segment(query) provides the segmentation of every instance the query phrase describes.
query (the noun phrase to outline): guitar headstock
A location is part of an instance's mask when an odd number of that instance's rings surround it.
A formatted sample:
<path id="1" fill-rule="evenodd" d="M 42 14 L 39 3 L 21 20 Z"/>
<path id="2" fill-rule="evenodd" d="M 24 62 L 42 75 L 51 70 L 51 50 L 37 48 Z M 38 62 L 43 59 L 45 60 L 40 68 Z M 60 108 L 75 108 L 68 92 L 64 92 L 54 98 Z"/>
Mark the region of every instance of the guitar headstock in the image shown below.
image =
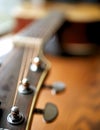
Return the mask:
<path id="1" fill-rule="evenodd" d="M 45 19 L 39 21 L 34 24 L 32 22 L 32 25 L 27 28 L 14 37 L 14 42 L 17 43 L 24 43 L 23 45 L 19 46 L 15 46 L 14 50 L 12 51 L 9 59 L 5 66 L 1 69 L 2 75 L 0 75 L 0 96 L 1 106 L 0 108 L 2 112 L 1 111 L 0 118 L 0 130 L 4 129 L 4 128 L 8 130 L 29 130 L 31 125 L 32 117 L 33 117 L 35 113 L 43 114 L 44 120 L 47 122 L 51 122 L 56 118 L 58 114 L 58 110 L 56 106 L 55 105 L 51 103 L 47 103 L 44 110 L 39 109 L 35 108 L 36 104 L 41 88 L 46 77 L 49 71 L 51 66 L 50 64 L 43 54 L 43 49 L 44 43 L 48 42 L 47 41 L 61 25 L 62 22 L 63 24 L 64 19 L 61 14 L 60 12 L 60 14 L 56 12 L 51 15 Z M 48 24 L 49 25 L 49 27 L 51 22 L 51 27 L 48 28 Z M 53 17 L 54 21 L 50 22 Z M 58 19 L 55 19 L 55 15 L 56 17 Z M 49 112 L 51 113 L 53 114 L 49 114 Z"/>

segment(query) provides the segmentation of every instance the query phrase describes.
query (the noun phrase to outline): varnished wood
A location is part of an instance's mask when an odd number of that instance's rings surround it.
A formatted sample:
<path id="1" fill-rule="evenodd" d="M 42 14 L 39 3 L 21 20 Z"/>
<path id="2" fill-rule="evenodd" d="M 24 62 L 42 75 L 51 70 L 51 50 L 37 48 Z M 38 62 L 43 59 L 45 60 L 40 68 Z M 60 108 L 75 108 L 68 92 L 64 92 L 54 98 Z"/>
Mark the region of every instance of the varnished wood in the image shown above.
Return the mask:
<path id="1" fill-rule="evenodd" d="M 51 84 L 52 82 L 60 80 L 66 83 L 66 91 L 65 91 L 60 94 L 53 96 L 51 95 L 50 91 L 49 91 L 45 89 L 41 89 L 40 95 L 38 95 L 38 101 L 36 107 L 43 108 L 47 102 L 51 102 L 57 105 L 57 106 L 59 110 L 59 117 L 51 124 L 47 124 L 43 122 L 41 116 L 35 115 L 33 115 L 32 125 L 31 126 L 31 130 L 37 129 L 42 130 L 67 130 L 65 129 L 72 130 L 77 130 L 81 129 L 86 130 L 99 130 L 100 128 L 100 74 L 100 66 L 99 68 L 100 62 L 100 56 L 93 56 L 80 58 L 78 57 L 65 57 L 67 58 L 61 57 L 47 56 L 48 60 L 50 60 L 52 64 L 51 72 L 48 78 L 45 82 L 47 84 Z M 16 87 L 19 72 L 19 68 L 20 68 L 23 50 L 16 48 L 11 54 L 9 58 L 9 62 L 6 63 L 6 66 L 0 68 L 0 89 L 0 93 L 5 95 L 0 97 L 1 103 L 2 101 L 1 107 L 0 114 L 2 118 L 0 118 L 0 127 L 6 127 L 10 129 L 11 130 L 15 129 L 18 130 L 23 130 L 25 129 L 26 121 L 25 123 L 18 126 L 13 126 L 7 123 L 6 117 L 10 111 L 10 107 L 12 106 L 13 99 Z M 31 101 L 30 96 L 27 98 L 19 95 L 17 98 L 16 103 L 26 115 L 26 119 L 27 118 L 29 110 L 31 106 Z M 37 86 L 39 80 L 41 76 L 41 73 L 36 73 L 34 74 L 30 74 L 31 79 L 31 83 L 36 86 Z M 43 80 L 40 84 L 39 89 L 43 86 L 41 86 L 43 82 Z M 17 59 L 19 62 L 16 64 Z M 10 103 L 8 100 L 11 98 Z M 31 112 L 31 117 L 32 115 L 32 110 Z M 28 104 L 28 109 L 27 107 Z"/>
<path id="2" fill-rule="evenodd" d="M 50 66 L 46 59 L 43 55 L 43 46 L 47 41 L 57 30 L 60 27 L 64 20 L 63 14 L 59 12 L 52 12 L 47 18 L 43 19 L 38 22 L 35 23 L 37 24 L 32 23 L 32 25 L 27 27 L 26 29 L 22 31 L 14 37 L 14 43 L 18 43 L 19 44 L 23 43 L 25 44 L 20 47 L 18 47 L 18 51 L 15 55 L 14 53 L 12 59 L 10 59 L 8 63 L 12 64 L 11 65 L 10 70 L 8 65 L 7 63 L 5 67 L 7 68 L 5 72 L 2 68 L 3 78 L 8 71 L 8 73 L 7 77 L 9 78 L 12 73 L 15 75 L 11 78 L 15 78 L 14 85 L 13 84 L 10 84 L 8 79 L 2 80 L 0 82 L 1 82 L 1 88 L 0 86 L 1 94 L 0 101 L 1 101 L 2 103 L 4 99 L 5 104 L 3 108 L 3 105 L 1 108 L 2 112 L 0 121 L 0 127 L 2 128 L 6 127 L 7 129 L 14 130 L 12 129 L 19 130 L 29 130 L 30 128 L 32 117 L 33 112 L 35 108 L 35 106 L 40 90 L 48 72 L 50 68 Z M 16 125 L 12 124 L 12 122 L 9 122 L 8 118 L 7 118 L 9 113 L 10 113 L 12 105 L 13 106 L 17 106 L 20 110 L 24 117 L 24 121 L 20 124 Z M 33 93 L 26 95 L 22 95 L 18 90 L 19 85 L 23 78 L 27 78 L 28 78 L 30 83 L 33 87 L 31 88 L 35 87 L 35 91 L 33 91 Z M 30 66 L 32 61 L 33 60 L 31 59 L 35 57 L 39 57 L 40 60 L 43 68 L 38 68 L 38 70 L 34 72 L 30 70 Z M 8 94 L 6 90 L 6 94 L 1 91 L 3 90 L 1 89 L 9 89 L 11 90 L 12 85 L 13 85 L 13 87 L 12 91 L 8 91 L 10 92 Z M 20 67 L 20 66 L 16 69 L 17 65 L 16 65 L 15 61 L 17 61 L 18 65 L 20 64 L 22 69 L 21 70 L 19 73 Z M 15 45 L 14 49 L 15 51 L 17 47 Z M 3 88 L 2 85 L 3 84 L 6 84 L 6 87 L 3 85 Z M 10 101 L 9 102 L 10 95 L 11 97 Z M 17 72 L 14 72 L 14 68 L 16 71 Z M 23 54 L 23 60 L 22 60 L 22 56 Z M 2 74 L 0 78 L 2 79 Z M 52 18 L 52 22 L 50 21 Z M 48 30 L 48 26 L 50 26 L 49 28 Z M 29 52 L 32 51 L 32 53 Z M 36 52 L 36 53 L 33 52 L 37 51 Z M 27 74 L 24 73 L 28 72 L 27 73 Z M 25 61 L 24 59 L 25 56 Z M 4 94 L 3 96 L 2 93 Z M 10 94 L 9 96 L 7 95 Z M 27 39 L 28 37 L 28 41 Z M 39 40 L 40 38 L 40 42 Z M 23 67 L 24 65 L 24 69 Z M 7 103 L 6 101 L 7 99 Z"/>
<path id="3" fill-rule="evenodd" d="M 0 121 L 0 128 L 5 127 L 6 127 L 9 125 L 5 122 L 7 122 L 7 116 L 10 111 L 14 97 L 15 93 L 16 87 L 17 82 L 20 68 L 21 64 L 22 57 L 23 51 L 20 51 L 22 50 L 17 48 L 13 50 L 10 54 L 6 56 L 2 66 L 0 69 L 0 99 L 1 103 L 2 115 L 0 118 L 1 118 Z M 8 57 L 9 59 L 9 60 L 7 59 Z M 16 63 L 17 60 L 17 65 Z"/>
<path id="4" fill-rule="evenodd" d="M 45 63 L 45 68 L 40 71 L 38 71 L 34 73 L 30 71 L 29 72 L 28 77 L 30 80 L 30 84 L 37 89 L 31 94 L 27 95 L 23 95 L 18 92 L 17 87 L 18 79 L 20 72 L 19 74 L 20 67 L 22 63 L 23 51 L 25 49 L 21 48 L 14 48 L 10 55 L 9 56 L 9 57 L 6 56 L 6 58 L 9 58 L 8 62 L 7 63 L 5 58 L 4 62 L 5 60 L 6 64 L 0 68 L 0 73 L 3 75 L 0 75 L 0 99 L 1 103 L 0 110 L 0 128 L 6 128 L 12 130 L 28 130 L 30 126 L 31 121 L 31 117 L 28 116 L 30 112 L 32 114 L 30 116 L 32 116 L 33 110 L 35 108 L 35 104 L 37 99 L 38 93 L 39 95 L 40 87 L 41 87 L 47 73 L 49 69 L 49 65 L 46 65 Z M 18 106 L 20 110 L 23 114 L 25 118 L 25 120 L 22 124 L 18 125 L 12 125 L 7 122 L 7 117 L 11 110 L 11 107 L 14 105 Z M 15 96 L 15 92 L 17 91 L 17 97 L 14 104 L 13 104 Z M 17 65 L 16 63 L 15 61 L 17 61 Z M 30 110 L 31 108 L 32 110 L 32 111 Z"/>
<path id="5" fill-rule="evenodd" d="M 51 95 L 50 91 L 46 89 L 42 89 L 40 95 L 38 99 L 37 107 L 42 108 L 45 106 L 45 103 L 50 102 L 56 104 L 59 110 L 59 115 L 58 117 L 53 123 L 49 124 L 44 123 L 42 119 L 42 116 L 34 115 L 33 117 L 33 121 L 31 129 L 32 130 L 36 129 L 37 130 L 80 130 L 78 129 L 87 130 L 99 130 L 100 128 L 100 56 L 80 57 L 62 57 L 48 56 L 48 59 L 51 61 L 52 65 L 51 71 L 45 83 L 47 84 L 51 84 L 56 81 L 61 81 L 65 83 L 66 85 L 66 90 L 63 92 L 59 94 L 55 95 Z"/>
<path id="6" fill-rule="evenodd" d="M 51 102 L 57 105 L 59 111 L 59 115 L 58 117 L 53 123 L 49 124 L 44 123 L 42 119 L 42 116 L 38 115 L 33 115 L 32 125 L 31 126 L 31 130 L 35 129 L 44 130 L 52 130 L 50 129 L 57 130 L 62 130 L 60 129 L 67 130 L 65 129 L 72 130 L 76 130 L 80 129 L 87 130 L 99 130 L 100 126 L 100 57 L 99 55 L 95 56 L 83 57 L 62 57 L 50 56 L 51 55 L 47 56 L 48 59 L 52 64 L 51 72 L 49 73 L 48 77 L 45 82 L 47 84 L 51 84 L 52 82 L 59 81 L 63 81 L 66 85 L 66 90 L 63 92 L 57 95 L 53 96 L 49 90 L 45 89 L 41 89 L 41 90 L 36 107 L 43 108 L 47 102 Z M 13 93 L 15 88 L 9 90 L 11 90 L 12 91 L 8 91 L 8 86 L 12 87 L 17 82 L 18 73 L 17 71 L 20 66 L 20 61 L 16 69 L 16 71 L 13 71 L 16 63 L 15 62 L 11 62 L 12 60 L 15 61 L 14 58 L 16 59 L 17 55 L 16 54 L 20 55 L 23 53 L 18 53 L 17 54 L 18 50 L 14 50 L 9 56 L 11 64 L 10 65 L 8 61 L 9 69 L 5 66 L 2 66 L 0 70 L 0 88 L 3 88 L 2 92 L 8 95 L 1 100 L 2 101 L 3 101 L 8 97 L 7 101 L 11 98 L 11 94 L 9 93 Z M 5 101 L 1 106 L 1 108 L 5 109 Z M 7 107 L 7 112 L 8 114 L 10 108 Z M 7 76 L 6 73 L 10 73 Z M 0 123 L 0 128 L 1 126 L 1 121 Z M 15 72 L 17 72 L 16 74 L 15 76 Z M 13 75 L 13 79 L 11 78 Z M 11 129 L 13 130 L 13 126 Z M 2 80 L 5 79 L 4 81 Z"/>

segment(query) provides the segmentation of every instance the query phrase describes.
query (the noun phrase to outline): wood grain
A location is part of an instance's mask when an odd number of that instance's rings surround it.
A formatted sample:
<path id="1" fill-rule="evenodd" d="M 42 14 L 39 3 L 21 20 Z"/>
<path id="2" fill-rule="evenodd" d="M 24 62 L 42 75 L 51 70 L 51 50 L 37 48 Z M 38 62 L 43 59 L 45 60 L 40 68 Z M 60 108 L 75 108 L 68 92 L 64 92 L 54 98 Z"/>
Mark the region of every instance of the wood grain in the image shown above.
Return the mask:
<path id="1" fill-rule="evenodd" d="M 51 95 L 51 92 L 46 89 L 42 89 L 39 98 L 38 97 L 37 107 L 42 108 L 44 108 L 46 102 L 51 102 L 55 104 L 56 104 L 59 110 L 59 115 L 58 117 L 53 123 L 49 124 L 44 123 L 42 119 L 42 116 L 36 115 L 33 116 L 33 121 L 32 125 L 31 130 L 99 130 L 100 128 L 100 57 L 98 56 L 82 57 L 84 58 L 74 57 L 68 57 L 64 58 L 60 57 L 54 57 L 48 56 L 48 58 L 51 62 L 52 63 L 52 67 L 51 72 L 47 79 L 45 83 L 47 84 L 51 84 L 56 81 L 63 81 L 66 85 L 66 90 L 60 94 L 55 95 Z"/>
<path id="2" fill-rule="evenodd" d="M 11 53 L 5 57 L 4 63 L 0 69 L 0 99 L 1 103 L 2 115 L 0 115 L 0 128 L 4 127 L 2 128 L 4 128 L 8 126 L 10 124 L 7 124 L 7 116 L 10 111 L 14 97 L 15 92 L 18 78 L 20 68 L 21 64 L 22 57 L 23 51 L 20 49 L 16 48 L 15 50 L 14 48 L 12 52 L 11 50 Z"/>
<path id="3" fill-rule="evenodd" d="M 32 115 L 35 105 L 41 87 L 47 73 L 49 69 L 49 65 L 43 62 L 44 64 L 45 69 L 43 68 L 40 69 L 40 71 L 34 72 L 30 71 L 29 67 L 28 70 L 29 68 L 28 76 L 27 76 L 29 80 L 32 87 L 30 88 L 34 90 L 33 93 L 26 95 L 20 94 L 17 89 L 18 79 L 20 68 L 20 67 L 22 63 L 23 52 L 24 48 L 21 48 L 17 47 L 19 48 L 14 48 L 10 55 L 10 57 L 5 57 L 10 59 L 7 61 L 4 67 L 3 65 L 0 70 L 1 73 L 0 78 L 0 99 L 1 103 L 0 110 L 0 128 L 4 128 L 12 130 L 29 130 L 30 125 L 31 121 L 31 117 L 30 116 Z M 20 110 L 21 113 L 23 113 L 25 119 L 23 123 L 16 125 L 12 125 L 7 121 L 7 117 L 10 112 L 13 105 L 18 106 Z M 17 92 L 17 96 L 14 95 L 16 95 L 15 93 Z M 34 89 L 33 87 L 35 87 L 35 91 Z M 4 60 L 6 61 L 6 59 Z M 14 101 L 14 105 L 13 103 Z"/>
<path id="4" fill-rule="evenodd" d="M 63 92 L 54 96 L 55 95 L 51 95 L 51 92 L 46 89 L 41 89 L 40 95 L 38 96 L 38 100 L 36 106 L 38 108 L 44 108 L 45 104 L 48 102 L 55 103 L 59 110 L 59 115 L 58 117 L 53 123 L 49 124 L 44 123 L 41 115 L 33 115 L 32 125 L 31 126 L 31 130 L 63 130 L 99 130 L 100 128 L 100 55 L 97 55 L 85 57 L 64 57 L 52 56 L 48 55 L 47 58 L 52 63 L 52 67 L 50 72 L 45 82 L 47 84 L 51 84 L 56 81 L 61 81 L 65 83 L 66 85 L 66 90 Z M 0 116 L 4 111 L 7 116 L 9 112 L 12 104 L 12 101 L 16 87 L 20 65 L 21 64 L 21 60 L 22 50 L 21 52 L 16 49 L 10 54 L 9 58 L 9 62 L 6 62 L 6 65 L 2 66 L 0 69 L 0 95 L 1 95 L 0 99 L 2 103 L 0 108 L 3 108 L 3 111 L 0 110 Z M 4 122 L 5 124 L 4 119 L 6 122 L 6 116 L 1 119 L 0 120 L 0 127 L 5 127 Z M 13 126 L 9 126 L 9 124 L 6 124 L 8 128 L 12 130 L 16 128 L 16 130 L 19 130 L 19 126 L 17 127 Z M 38 81 L 36 76 L 34 79 L 32 77 L 31 81 L 37 83 Z M 22 109 L 25 105 L 25 104 L 21 107 L 22 102 L 21 101 L 17 103 L 20 104 L 21 108 Z M 22 99 L 25 103 L 26 98 Z M 19 64 L 17 61 L 17 65 L 15 61 L 19 60 Z M 21 129 L 24 130 L 24 128 Z"/>

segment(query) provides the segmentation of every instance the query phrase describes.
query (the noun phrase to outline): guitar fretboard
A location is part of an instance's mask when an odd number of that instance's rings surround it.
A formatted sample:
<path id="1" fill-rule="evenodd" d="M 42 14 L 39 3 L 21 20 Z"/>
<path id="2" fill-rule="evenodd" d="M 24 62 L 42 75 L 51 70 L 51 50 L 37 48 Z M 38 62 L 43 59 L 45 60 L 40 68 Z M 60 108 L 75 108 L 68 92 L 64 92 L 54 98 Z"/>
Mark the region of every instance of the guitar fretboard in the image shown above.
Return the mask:
<path id="1" fill-rule="evenodd" d="M 60 27 L 63 23 L 64 21 L 64 17 L 63 13 L 57 11 L 53 11 L 52 13 L 45 18 L 44 18 L 32 23 L 16 35 L 15 34 L 14 41 L 14 42 L 20 45 L 24 44 L 31 45 L 34 43 L 35 43 L 39 44 L 38 43 L 42 44 L 46 43 L 49 39 Z"/>

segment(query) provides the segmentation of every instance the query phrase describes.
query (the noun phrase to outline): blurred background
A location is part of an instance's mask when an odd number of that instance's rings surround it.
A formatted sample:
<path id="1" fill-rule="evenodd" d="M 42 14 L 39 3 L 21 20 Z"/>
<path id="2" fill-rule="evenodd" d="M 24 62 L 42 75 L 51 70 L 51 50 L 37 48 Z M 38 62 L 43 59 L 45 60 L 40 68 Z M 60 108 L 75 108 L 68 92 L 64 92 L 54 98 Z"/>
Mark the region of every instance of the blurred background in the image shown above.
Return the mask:
<path id="1" fill-rule="evenodd" d="M 88 54 L 94 51 L 95 45 L 99 47 L 100 40 L 99 38 L 100 30 L 99 26 L 100 18 L 99 0 L 16 0 L 8 0 L 0 0 L 0 36 L 4 36 L 5 34 L 12 33 L 16 33 L 31 22 L 41 18 L 45 16 L 53 9 L 57 9 L 63 11 L 65 14 L 65 19 L 66 19 L 64 24 L 61 28 L 57 33 L 57 38 L 55 38 L 57 43 L 59 41 L 59 46 L 63 53 L 64 54 L 81 55 Z M 47 50 L 49 51 L 53 50 L 51 44 L 46 47 L 47 48 L 52 48 L 51 49 Z"/>

